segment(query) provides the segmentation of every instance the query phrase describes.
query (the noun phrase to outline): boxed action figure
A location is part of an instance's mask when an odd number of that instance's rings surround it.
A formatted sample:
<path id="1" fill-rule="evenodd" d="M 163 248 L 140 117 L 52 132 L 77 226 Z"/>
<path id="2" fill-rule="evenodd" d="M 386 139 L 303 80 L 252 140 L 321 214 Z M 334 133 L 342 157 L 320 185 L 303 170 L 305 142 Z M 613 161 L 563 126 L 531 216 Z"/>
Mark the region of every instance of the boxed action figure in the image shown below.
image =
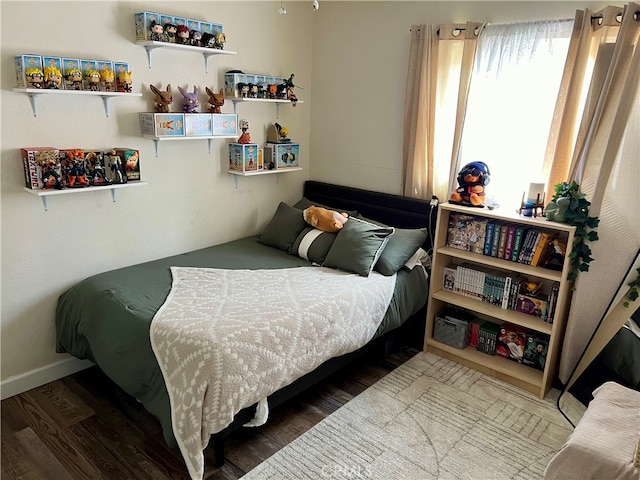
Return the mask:
<path id="1" fill-rule="evenodd" d="M 236 98 L 241 96 L 240 88 L 238 86 L 239 83 L 247 83 L 246 74 L 240 73 L 227 72 L 225 75 L 225 96 L 228 97 L 236 97 Z"/>
<path id="2" fill-rule="evenodd" d="M 153 22 L 160 23 L 161 21 L 161 15 L 155 12 L 144 11 L 144 12 L 134 14 L 136 35 L 136 41 L 140 41 L 151 40 L 151 25 Z"/>
<path id="3" fill-rule="evenodd" d="M 251 144 L 229 143 L 229 169 L 243 172 L 258 171 L 259 149 L 259 145 L 255 144 Z"/>
<path id="4" fill-rule="evenodd" d="M 184 121 L 184 113 L 140 113 L 139 116 L 141 133 L 144 135 L 150 135 L 155 137 L 168 136 L 185 136 Z"/>
<path id="5" fill-rule="evenodd" d="M 43 56 L 42 59 L 43 63 L 44 81 L 44 89 L 64 89 L 64 85 L 62 73 L 62 62 L 60 57 L 52 56 Z"/>
<path id="6" fill-rule="evenodd" d="M 210 136 L 213 134 L 212 123 L 212 114 L 208 113 L 184 113 L 185 121 L 185 136 Z"/>
<path id="7" fill-rule="evenodd" d="M 274 163 L 276 169 L 285 169 L 299 166 L 299 144 L 295 143 L 283 143 L 279 144 L 271 143 L 266 143 L 264 149 L 265 161 Z"/>
<path id="8" fill-rule="evenodd" d="M 81 59 L 80 63 L 83 77 L 83 90 L 94 91 L 98 91 L 99 87 L 99 74 L 98 69 L 97 60 Z"/>
<path id="9" fill-rule="evenodd" d="M 42 164 L 49 162 L 53 163 L 50 166 L 58 173 L 59 178 L 61 175 L 60 165 L 58 159 L 58 149 L 53 147 L 33 147 L 29 148 L 21 148 L 21 154 L 25 177 L 25 187 L 32 189 L 41 189 L 43 186 L 43 167 L 46 171 L 47 166 Z"/>
<path id="10" fill-rule="evenodd" d="M 15 66 L 16 72 L 17 88 L 39 88 L 30 81 L 30 72 L 33 72 L 38 69 L 43 74 L 42 58 L 38 55 L 17 55 L 15 58 Z"/>
<path id="11" fill-rule="evenodd" d="M 126 178 L 126 182 L 135 181 L 139 181 L 141 178 L 139 156 L 139 151 L 131 148 L 114 148 L 115 155 L 121 159 L 124 174 Z"/>
<path id="12" fill-rule="evenodd" d="M 213 120 L 213 135 L 237 135 L 237 114 L 212 114 Z"/>
<path id="13" fill-rule="evenodd" d="M 76 58 L 61 58 L 62 69 L 62 73 L 64 81 L 65 89 L 70 90 L 82 90 L 82 74 L 80 60 Z"/>

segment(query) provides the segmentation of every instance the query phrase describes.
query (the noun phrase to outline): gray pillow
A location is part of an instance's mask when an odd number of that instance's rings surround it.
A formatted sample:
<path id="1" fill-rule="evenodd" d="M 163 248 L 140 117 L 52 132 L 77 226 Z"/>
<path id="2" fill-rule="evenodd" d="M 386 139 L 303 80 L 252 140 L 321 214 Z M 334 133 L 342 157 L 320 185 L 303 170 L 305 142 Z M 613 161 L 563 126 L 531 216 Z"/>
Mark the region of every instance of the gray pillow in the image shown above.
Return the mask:
<path id="1" fill-rule="evenodd" d="M 292 207 L 285 203 L 281 202 L 270 222 L 260 236 L 258 241 L 263 244 L 273 247 L 291 254 L 293 244 L 300 233 L 307 225 L 299 209 Z"/>
<path id="2" fill-rule="evenodd" d="M 394 234 L 390 237 L 374 267 L 375 270 L 384 275 L 390 276 L 399 271 L 412 256 L 424 243 L 427 237 L 427 228 L 415 229 L 407 229 L 395 228 Z M 359 214 L 358 218 L 382 226 L 387 226 L 384 224 L 364 217 Z"/>
<path id="3" fill-rule="evenodd" d="M 338 233 L 324 261 L 323 266 L 356 273 L 362 276 L 369 276 L 385 245 L 389 236 L 393 235 L 394 231 L 393 227 L 382 227 L 354 217 L 349 219 Z"/>
<path id="4" fill-rule="evenodd" d="M 307 226 L 302 231 L 298 236 L 293 244 L 291 254 L 296 255 L 319 265 L 322 265 L 337 235 L 336 233 L 326 232 Z"/>

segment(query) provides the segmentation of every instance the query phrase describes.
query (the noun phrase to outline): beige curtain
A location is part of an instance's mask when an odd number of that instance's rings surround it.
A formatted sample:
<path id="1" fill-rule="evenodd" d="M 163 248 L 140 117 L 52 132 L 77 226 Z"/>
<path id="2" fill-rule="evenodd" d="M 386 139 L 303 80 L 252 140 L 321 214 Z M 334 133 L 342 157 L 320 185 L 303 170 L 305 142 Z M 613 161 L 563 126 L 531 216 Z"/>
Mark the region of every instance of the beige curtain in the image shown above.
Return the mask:
<path id="1" fill-rule="evenodd" d="M 411 42 L 405 110 L 403 149 L 403 194 L 410 197 L 429 199 L 434 194 L 442 200 L 448 198 L 450 181 L 457 174 L 457 162 L 469 86 L 478 36 L 484 24 L 469 22 L 465 24 L 437 25 L 412 25 L 411 30 Z"/>
<path id="2" fill-rule="evenodd" d="M 594 259 L 588 272 L 581 274 L 577 280 L 564 341 L 559 374 L 562 382 L 566 381 L 612 296 L 614 288 L 640 245 L 639 209 L 640 199 L 638 184 L 640 180 L 638 138 L 640 130 L 638 120 L 638 98 L 640 75 L 640 4 L 630 3 L 624 7 L 608 7 L 599 12 L 580 10 L 576 12 L 574 31 L 556 108 L 545 160 L 545 167 L 549 175 L 549 195 L 553 195 L 553 185 L 563 181 L 576 180 L 591 203 L 590 214 L 601 218 L 598 230 L 600 240 L 591 244 Z"/>

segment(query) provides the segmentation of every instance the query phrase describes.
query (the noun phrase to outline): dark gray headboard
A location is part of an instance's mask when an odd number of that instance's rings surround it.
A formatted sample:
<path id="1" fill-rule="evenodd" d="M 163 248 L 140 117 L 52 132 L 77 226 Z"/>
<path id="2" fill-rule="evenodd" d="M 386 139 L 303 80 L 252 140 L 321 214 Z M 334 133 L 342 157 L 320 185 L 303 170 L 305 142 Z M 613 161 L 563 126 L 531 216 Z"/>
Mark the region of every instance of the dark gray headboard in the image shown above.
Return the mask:
<path id="1" fill-rule="evenodd" d="M 347 210 L 356 210 L 364 216 L 384 223 L 394 227 L 410 229 L 426 227 L 430 230 L 425 247 L 428 251 L 432 247 L 431 242 L 434 235 L 437 207 L 432 207 L 429 201 L 350 187 L 314 181 L 306 181 L 304 185 L 304 196 L 313 201 L 335 208 L 339 208 Z"/>

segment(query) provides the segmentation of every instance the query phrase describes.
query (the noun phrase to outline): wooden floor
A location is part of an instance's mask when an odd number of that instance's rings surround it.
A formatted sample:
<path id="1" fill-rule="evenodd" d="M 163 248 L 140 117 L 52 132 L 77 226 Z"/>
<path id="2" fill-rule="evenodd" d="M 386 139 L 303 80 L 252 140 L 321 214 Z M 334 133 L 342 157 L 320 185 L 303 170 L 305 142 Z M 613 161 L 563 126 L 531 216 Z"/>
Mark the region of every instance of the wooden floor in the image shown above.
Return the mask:
<path id="1" fill-rule="evenodd" d="M 1 480 L 51 479 L 55 480 L 78 479 L 147 479 L 151 480 L 188 479 L 187 472 L 179 452 L 166 448 L 158 422 L 140 404 L 117 387 L 96 366 L 5 400 L 1 402 Z M 268 423 L 260 428 L 242 430 L 226 442 L 226 464 L 220 468 L 207 467 L 205 477 L 212 480 L 237 479 L 300 435 L 415 354 L 418 350 L 405 348 L 384 360 L 378 357 L 364 358 L 330 377 L 323 383 L 273 410 Z"/>

